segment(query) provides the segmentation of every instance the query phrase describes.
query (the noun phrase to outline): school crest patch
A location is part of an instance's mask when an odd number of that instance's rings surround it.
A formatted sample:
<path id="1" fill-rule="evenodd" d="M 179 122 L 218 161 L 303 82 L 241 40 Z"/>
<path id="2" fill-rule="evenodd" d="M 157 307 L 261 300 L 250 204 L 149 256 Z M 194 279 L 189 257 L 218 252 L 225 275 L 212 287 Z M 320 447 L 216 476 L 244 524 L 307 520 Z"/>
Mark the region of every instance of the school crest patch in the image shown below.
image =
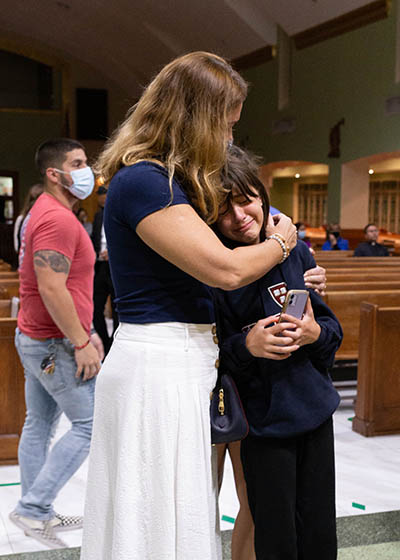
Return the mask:
<path id="1" fill-rule="evenodd" d="M 278 305 L 278 306 L 283 307 L 283 306 L 286 296 L 288 290 L 285 282 L 282 282 L 271 286 L 267 288 L 272 298 Z"/>

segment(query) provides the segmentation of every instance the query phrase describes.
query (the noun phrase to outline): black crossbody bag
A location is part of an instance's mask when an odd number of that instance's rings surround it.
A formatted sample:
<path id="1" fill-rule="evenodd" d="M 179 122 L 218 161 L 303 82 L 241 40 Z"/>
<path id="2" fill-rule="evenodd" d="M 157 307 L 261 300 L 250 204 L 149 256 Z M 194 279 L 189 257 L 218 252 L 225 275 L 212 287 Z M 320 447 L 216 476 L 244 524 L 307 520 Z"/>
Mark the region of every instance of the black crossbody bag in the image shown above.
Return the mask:
<path id="1" fill-rule="evenodd" d="M 231 375 L 227 373 L 222 373 L 219 367 L 217 382 L 212 394 L 210 408 L 211 434 L 211 440 L 213 444 L 227 443 L 241 440 L 247 436 L 249 429 L 248 423 L 236 385 Z M 214 306 L 216 319 L 216 327 L 218 339 L 221 340 L 220 333 L 220 315 L 219 308 L 213 293 Z"/>

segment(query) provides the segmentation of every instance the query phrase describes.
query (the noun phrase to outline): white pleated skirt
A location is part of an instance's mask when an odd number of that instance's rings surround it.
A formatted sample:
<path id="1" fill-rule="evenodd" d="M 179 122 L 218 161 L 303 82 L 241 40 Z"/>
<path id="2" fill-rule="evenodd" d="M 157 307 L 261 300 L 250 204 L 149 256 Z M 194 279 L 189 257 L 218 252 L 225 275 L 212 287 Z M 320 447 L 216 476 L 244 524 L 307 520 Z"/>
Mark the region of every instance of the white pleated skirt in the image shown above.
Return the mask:
<path id="1" fill-rule="evenodd" d="M 215 366 L 218 350 L 211 333 L 211 326 L 179 323 L 162 323 L 141 325 L 122 323 L 117 332 L 111 349 L 98 376 L 96 390 L 94 427 L 90 454 L 81 560 L 221 560 L 217 493 L 216 458 L 211 444 L 209 415 L 210 393 L 215 385 L 217 374 Z"/>

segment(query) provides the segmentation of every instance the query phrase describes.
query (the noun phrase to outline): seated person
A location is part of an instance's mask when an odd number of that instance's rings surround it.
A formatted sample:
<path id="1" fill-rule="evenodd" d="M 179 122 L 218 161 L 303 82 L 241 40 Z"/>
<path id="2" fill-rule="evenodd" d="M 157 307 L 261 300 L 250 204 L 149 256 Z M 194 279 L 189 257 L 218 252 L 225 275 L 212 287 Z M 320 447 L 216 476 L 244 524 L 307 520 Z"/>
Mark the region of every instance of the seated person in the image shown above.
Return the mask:
<path id="1" fill-rule="evenodd" d="M 354 252 L 354 256 L 359 257 L 385 256 L 389 256 L 389 252 L 387 248 L 383 245 L 377 242 L 379 231 L 376 225 L 372 223 L 365 225 L 364 232 L 366 241 L 359 244 L 356 248 Z"/>
<path id="2" fill-rule="evenodd" d="M 341 238 L 340 233 L 341 229 L 339 224 L 335 223 L 329 225 L 327 231 L 327 238 L 325 242 L 322 247 L 322 250 L 349 250 L 348 240 Z"/>
<path id="3" fill-rule="evenodd" d="M 311 243 L 306 234 L 306 227 L 305 223 L 302 222 L 298 222 L 294 224 L 297 230 L 298 239 L 301 239 L 310 249 L 311 247 Z"/>

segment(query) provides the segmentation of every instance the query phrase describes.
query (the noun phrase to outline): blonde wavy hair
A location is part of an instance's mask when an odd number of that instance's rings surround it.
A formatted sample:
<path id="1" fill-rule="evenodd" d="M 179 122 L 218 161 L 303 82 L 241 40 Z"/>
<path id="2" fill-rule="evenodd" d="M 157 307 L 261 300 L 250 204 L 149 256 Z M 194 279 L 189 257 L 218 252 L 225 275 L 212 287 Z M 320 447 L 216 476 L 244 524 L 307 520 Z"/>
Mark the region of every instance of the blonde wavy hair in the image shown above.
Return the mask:
<path id="1" fill-rule="evenodd" d="M 121 167 L 128 166 L 143 160 L 160 161 L 168 171 L 172 202 L 172 180 L 175 174 L 183 181 L 183 185 L 191 201 L 203 219 L 208 223 L 215 221 L 224 190 L 221 183 L 220 173 L 226 162 L 228 119 L 231 112 L 240 106 L 247 94 L 247 83 L 222 57 L 202 51 L 187 54 L 174 60 L 163 68 L 146 89 L 137 104 L 129 110 L 127 118 L 108 141 L 95 166 L 95 171 L 101 175 L 106 185 Z"/>

